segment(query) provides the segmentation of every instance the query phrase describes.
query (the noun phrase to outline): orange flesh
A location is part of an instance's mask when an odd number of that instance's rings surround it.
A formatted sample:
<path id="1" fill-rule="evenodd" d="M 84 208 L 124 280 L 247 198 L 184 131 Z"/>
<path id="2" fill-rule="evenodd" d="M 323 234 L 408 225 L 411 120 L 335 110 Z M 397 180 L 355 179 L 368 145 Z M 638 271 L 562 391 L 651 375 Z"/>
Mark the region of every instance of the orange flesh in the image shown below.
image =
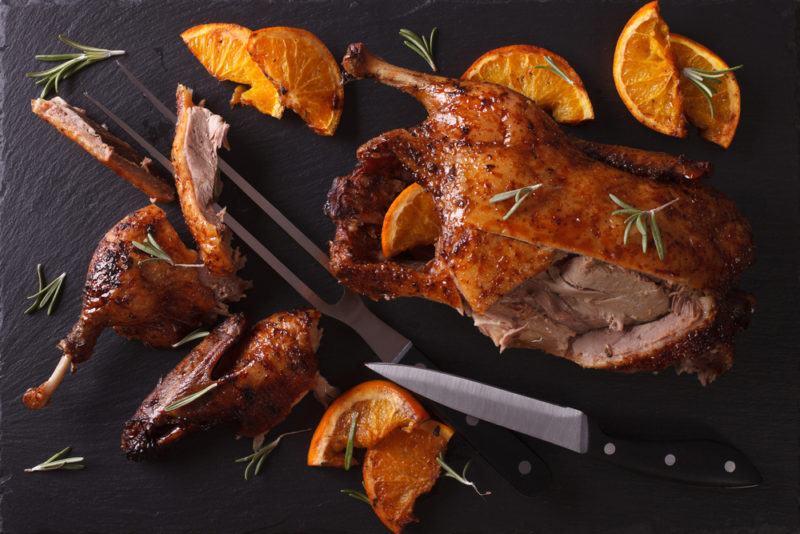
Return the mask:
<path id="1" fill-rule="evenodd" d="M 414 183 L 402 191 L 390 206 L 384 218 L 381 236 L 382 253 L 388 258 L 415 247 L 433 244 L 439 236 L 440 230 L 440 221 L 434 205 L 433 197 L 418 184 Z"/>

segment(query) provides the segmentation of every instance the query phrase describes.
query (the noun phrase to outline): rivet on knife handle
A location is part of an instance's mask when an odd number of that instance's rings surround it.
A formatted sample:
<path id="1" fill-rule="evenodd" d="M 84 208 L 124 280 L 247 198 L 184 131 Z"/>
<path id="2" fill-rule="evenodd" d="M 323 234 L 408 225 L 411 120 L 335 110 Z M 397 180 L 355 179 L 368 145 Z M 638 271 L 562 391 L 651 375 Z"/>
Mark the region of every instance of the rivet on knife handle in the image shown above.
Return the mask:
<path id="1" fill-rule="evenodd" d="M 433 407 L 434 415 L 442 419 L 473 447 L 479 452 L 483 459 L 518 491 L 524 495 L 531 496 L 540 492 L 551 482 L 551 474 L 548 467 L 538 455 L 514 434 L 508 430 L 464 414 L 436 403 Z M 427 368 L 435 368 L 431 361 L 418 349 L 411 347 L 398 363 Z"/>

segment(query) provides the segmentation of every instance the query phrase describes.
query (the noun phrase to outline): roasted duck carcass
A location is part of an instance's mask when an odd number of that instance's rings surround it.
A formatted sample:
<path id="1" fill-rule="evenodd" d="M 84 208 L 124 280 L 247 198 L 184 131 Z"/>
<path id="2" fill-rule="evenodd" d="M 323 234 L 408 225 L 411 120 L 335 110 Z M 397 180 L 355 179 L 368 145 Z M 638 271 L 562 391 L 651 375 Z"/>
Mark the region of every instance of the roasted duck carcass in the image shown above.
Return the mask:
<path id="1" fill-rule="evenodd" d="M 31 101 L 32 112 L 49 123 L 65 136 L 72 140 L 110 169 L 154 200 L 162 202 L 169 202 L 175 199 L 175 189 L 170 180 L 160 175 L 152 166 L 151 160 L 138 154 L 131 146 L 88 117 L 83 109 L 72 106 L 60 97 L 55 97 L 49 100 L 39 98 Z"/>
<path id="2" fill-rule="evenodd" d="M 249 284 L 238 277 L 236 272 L 244 264 L 244 257 L 231 247 L 229 231 L 211 208 L 217 190 L 217 149 L 222 145 L 227 126 L 220 117 L 183 99 L 185 89 L 179 86 L 179 114 L 173 154 L 179 197 L 186 222 L 200 250 L 200 254 L 186 248 L 160 208 L 151 205 L 125 217 L 106 234 L 93 255 L 87 274 L 81 316 L 68 335 L 57 345 L 64 353 L 53 375 L 43 384 L 26 392 L 22 400 L 30 408 L 44 407 L 70 367 L 89 359 L 98 337 L 105 328 L 111 327 L 119 334 L 157 348 L 167 348 L 196 328 L 213 324 L 220 315 L 228 314 L 226 303 L 240 300 Z M 169 261 L 157 260 L 135 246 L 134 242 L 147 243 L 150 235 L 169 257 Z"/>
<path id="3" fill-rule="evenodd" d="M 447 304 L 471 316 L 480 330 L 501 347 L 537 348 L 571 360 L 582 366 L 628 372 L 660 370 L 674 365 L 678 371 L 695 372 L 705 384 L 732 365 L 733 334 L 746 325 L 752 312 L 752 299 L 732 288 L 737 276 L 754 260 L 749 226 L 729 199 L 697 182 L 711 167 L 668 155 L 575 140 L 563 133 L 550 117 L 524 96 L 498 85 L 432 76 L 391 66 L 358 44 L 351 45 L 342 65 L 352 77 L 370 77 L 411 94 L 425 106 L 429 117 L 420 126 L 390 131 L 369 141 L 357 151 L 359 163 L 352 174 L 335 179 L 325 209 L 337 226 L 330 250 L 332 270 L 343 284 L 373 298 L 421 296 Z M 391 200 L 412 181 L 420 184 L 433 196 L 442 226 L 431 261 L 396 261 L 382 257 L 380 242 L 381 222 Z M 610 194 L 645 212 L 663 206 L 656 216 L 665 258 L 660 259 L 648 234 L 649 250 L 644 254 L 635 228 L 633 243 L 623 244 L 626 217 L 612 212 L 621 208 L 610 199 Z M 536 185 L 509 218 L 503 219 L 516 199 L 491 202 L 497 194 Z"/>
<path id="4" fill-rule="evenodd" d="M 275 313 L 248 329 L 243 315 L 237 314 L 230 317 L 217 327 L 168 374 L 161 380 L 124 427 L 121 442 L 122 450 L 133 460 L 153 454 L 193 432 L 221 425 L 232 427 L 238 435 L 249 437 L 261 435 L 284 420 L 297 402 L 324 380 L 319 374 L 316 354 L 321 334 L 318 328 L 319 313 L 315 310 Z M 175 402 L 213 385 L 212 389 L 192 402 L 168 411 Z"/>

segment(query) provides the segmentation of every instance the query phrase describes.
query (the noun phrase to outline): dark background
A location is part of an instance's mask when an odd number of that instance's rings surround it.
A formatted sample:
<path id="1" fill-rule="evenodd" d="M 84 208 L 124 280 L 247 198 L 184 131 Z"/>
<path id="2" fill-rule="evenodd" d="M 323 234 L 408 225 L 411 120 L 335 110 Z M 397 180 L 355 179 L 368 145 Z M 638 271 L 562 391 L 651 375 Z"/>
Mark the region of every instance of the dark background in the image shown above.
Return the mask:
<path id="1" fill-rule="evenodd" d="M 4 168 L 2 180 L 2 276 L 0 508 L 3 532 L 385 532 L 369 508 L 338 493 L 341 488 L 358 488 L 359 472 L 304 467 L 308 435 L 289 437 L 269 459 L 263 475 L 246 483 L 234 459 L 248 453 L 250 444 L 222 430 L 188 439 L 162 461 L 132 464 L 117 449 L 122 425 L 156 383 L 187 351 L 154 351 L 106 332 L 91 361 L 66 380 L 49 408 L 30 413 L 19 402 L 23 391 L 48 376 L 59 355 L 54 346 L 78 316 L 82 283 L 89 257 L 104 232 L 125 215 L 147 203 L 144 197 L 29 112 L 29 100 L 38 93 L 24 72 L 39 68 L 32 55 L 65 50 L 54 38 L 59 32 L 91 45 L 127 49 L 126 64 L 170 106 L 177 82 L 185 82 L 231 123 L 229 162 L 322 247 L 333 229 L 321 210 L 332 177 L 351 171 L 357 146 L 380 132 L 420 122 L 424 112 L 411 98 L 371 82 L 348 83 L 342 123 L 334 138 L 316 137 L 291 111 L 279 122 L 250 108 L 228 108 L 232 85 L 214 81 L 181 43 L 179 32 L 201 22 L 235 22 L 254 28 L 275 25 L 299 26 L 316 33 L 339 59 L 349 42 L 361 40 L 392 62 L 423 70 L 424 62 L 404 47 L 396 31 L 405 26 L 422 33 L 438 25 L 437 59 L 443 74 L 457 76 L 483 51 L 506 44 L 527 43 L 548 47 L 567 58 L 586 83 L 597 120 L 569 131 L 592 139 L 678 153 L 713 161 L 717 169 L 711 183 L 733 198 L 752 223 L 758 250 L 757 265 L 746 273 L 740 285 L 758 296 L 758 310 L 749 329 L 738 336 L 735 367 L 705 389 L 694 378 L 673 374 L 627 376 L 582 370 L 573 364 L 533 351 L 510 351 L 499 357 L 491 342 L 450 309 L 417 299 L 375 304 L 374 311 L 408 337 L 443 368 L 530 395 L 583 409 L 613 428 L 635 434 L 683 435 L 709 431 L 742 449 L 759 467 L 765 479 L 759 488 L 733 491 L 694 488 L 647 478 L 534 441 L 556 476 L 549 489 L 533 499 L 523 498 L 478 462 L 471 473 L 481 488 L 494 492 L 484 499 L 447 478 L 417 504 L 421 522 L 407 532 L 786 532 L 798 530 L 797 335 L 798 180 L 796 2 L 663 1 L 662 11 L 672 30 L 703 42 L 732 64 L 741 63 L 742 116 L 737 138 L 727 152 L 692 134 L 682 141 L 662 136 L 638 124 L 622 105 L 611 79 L 612 54 L 619 31 L 642 1 L 392 2 L 349 0 L 322 2 L 67 1 L 53 2 L 0 2 L 5 31 L 2 53 Z M 173 130 L 128 84 L 110 61 L 87 69 L 63 85 L 61 96 L 99 116 L 80 93 L 87 89 L 167 153 Z M 229 183 L 220 202 L 313 286 L 331 296 L 336 284 Z M 369 349 L 347 328 L 327 318 L 320 356 L 324 375 L 343 389 L 366 377 L 360 363 L 372 359 Z M 245 274 L 257 283 L 240 308 L 257 320 L 274 311 L 303 305 L 298 296 L 251 252 Z M 45 265 L 48 277 L 69 273 L 58 313 L 23 316 L 37 261 Z M 87 459 L 85 471 L 27 474 L 22 472 L 68 444 Z M 278 431 L 315 427 L 323 408 L 307 397 Z M 456 442 L 449 457 L 460 467 L 473 453 Z M 173 222 L 182 229 L 177 204 L 167 207 Z"/>

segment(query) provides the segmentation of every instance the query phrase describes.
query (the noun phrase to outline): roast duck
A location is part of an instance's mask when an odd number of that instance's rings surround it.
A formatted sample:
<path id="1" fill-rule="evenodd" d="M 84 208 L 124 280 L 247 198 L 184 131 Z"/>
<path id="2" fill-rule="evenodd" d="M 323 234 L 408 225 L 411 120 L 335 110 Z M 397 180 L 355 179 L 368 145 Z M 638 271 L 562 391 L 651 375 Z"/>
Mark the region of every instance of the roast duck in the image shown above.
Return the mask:
<path id="1" fill-rule="evenodd" d="M 512 347 L 538 349 L 587 367 L 625 372 L 658 371 L 673 365 L 678 372 L 696 373 L 704 385 L 732 366 L 734 333 L 746 326 L 753 311 L 753 298 L 733 288 L 740 273 L 752 263 L 754 254 L 750 226 L 729 199 L 698 181 L 710 171 L 710 165 L 665 154 L 576 140 L 565 133 L 536 103 L 513 91 L 494 84 L 450 79 L 396 67 L 371 54 L 362 44 L 352 44 L 342 63 L 347 73 L 356 78 L 372 78 L 410 94 L 426 108 L 429 117 L 418 126 L 389 131 L 365 143 L 357 152 L 358 164 L 351 174 L 334 179 L 325 210 L 337 227 L 330 247 L 331 269 L 347 287 L 377 300 L 418 295 L 445 304 L 473 318 L 475 325 L 501 349 Z M 441 226 L 432 259 L 383 257 L 380 243 L 381 225 L 388 206 L 400 191 L 415 181 L 432 195 Z M 627 217 L 611 213 L 620 208 L 609 195 L 641 210 L 655 209 L 663 247 L 663 260 L 654 248 L 651 235 L 646 254 L 635 229 L 626 246 L 622 241 Z M 491 202 L 497 194 L 539 184 L 505 221 L 514 199 Z"/>
<path id="2" fill-rule="evenodd" d="M 31 409 L 45 406 L 67 372 L 91 357 L 96 341 L 104 329 L 111 328 L 118 334 L 156 348 L 169 348 L 195 329 L 212 325 L 228 313 L 227 303 L 240 300 L 249 284 L 236 276 L 245 259 L 232 247 L 230 230 L 222 223 L 222 214 L 215 211 L 214 200 L 220 188 L 217 170 L 217 149 L 223 144 L 228 127 L 221 117 L 200 106 L 192 105 L 191 90 L 178 86 L 178 121 L 172 155 L 179 200 L 188 227 L 199 249 L 199 253 L 186 247 L 160 207 L 151 205 L 127 215 L 105 234 L 91 258 L 86 279 L 80 317 L 68 334 L 58 345 L 63 355 L 51 377 L 41 385 L 26 392 L 22 400 Z M 120 150 L 120 146 L 112 135 L 57 97 L 50 101 L 34 102 L 34 110 L 60 109 L 83 120 L 71 122 L 63 120 L 60 124 L 69 126 L 59 130 L 70 138 L 80 137 L 87 124 L 94 124 L 108 143 L 109 150 Z M 148 242 L 149 235 L 166 254 L 170 261 L 158 260 L 133 244 Z M 131 161 L 143 161 L 129 145 L 124 145 Z"/>

